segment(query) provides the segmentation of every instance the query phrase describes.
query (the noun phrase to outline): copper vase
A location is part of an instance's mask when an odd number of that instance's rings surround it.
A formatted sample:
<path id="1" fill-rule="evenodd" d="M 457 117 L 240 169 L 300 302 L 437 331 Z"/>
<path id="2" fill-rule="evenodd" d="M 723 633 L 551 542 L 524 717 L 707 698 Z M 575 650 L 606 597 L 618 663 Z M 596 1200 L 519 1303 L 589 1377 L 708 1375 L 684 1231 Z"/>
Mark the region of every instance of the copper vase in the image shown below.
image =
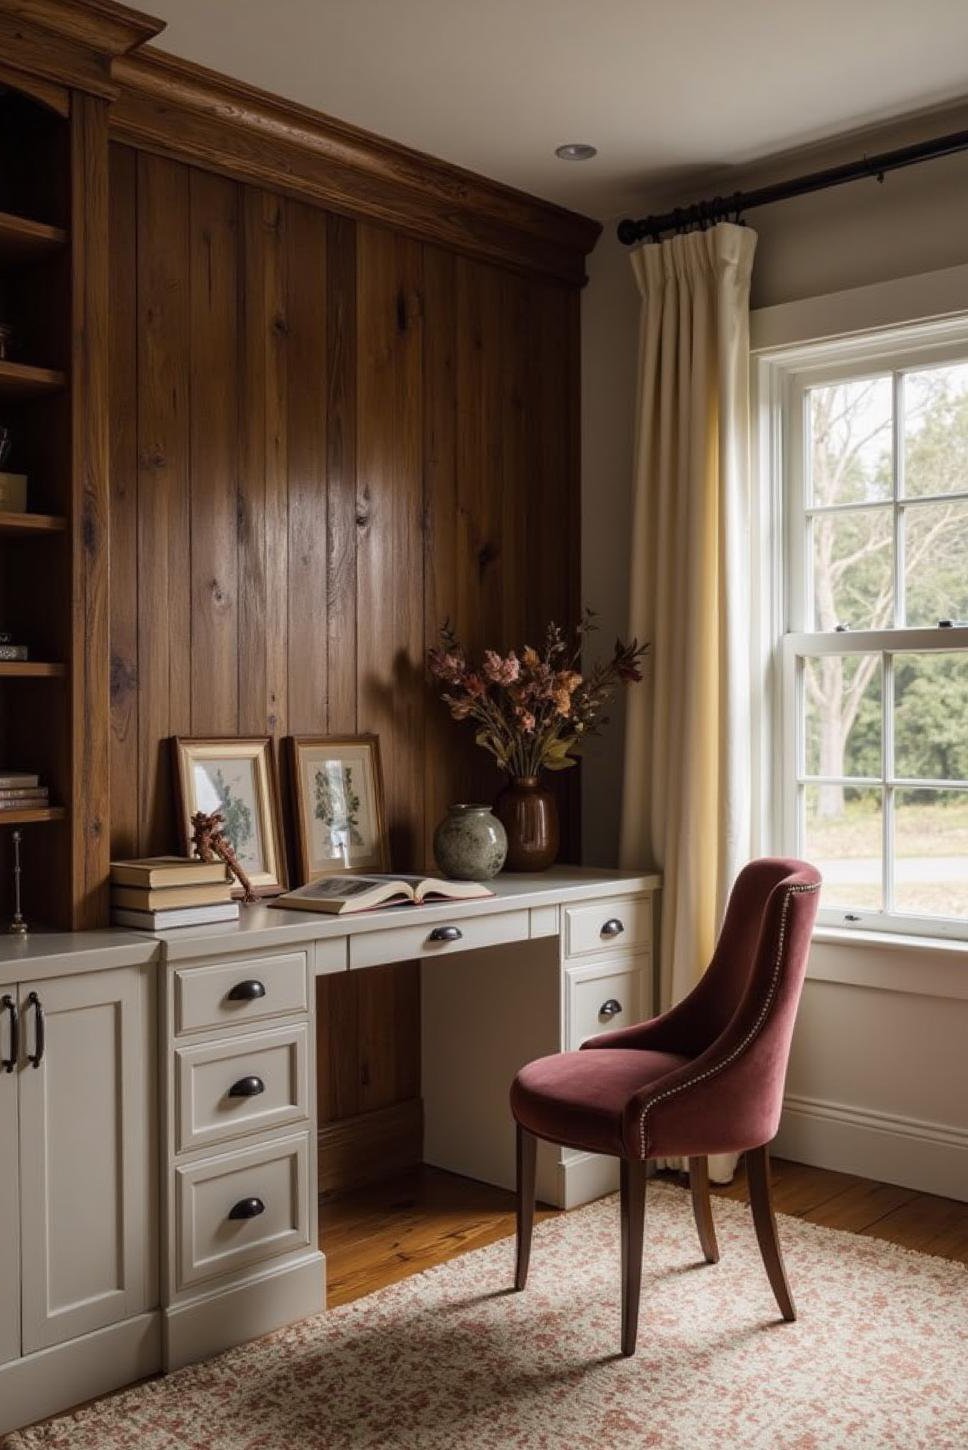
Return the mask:
<path id="1" fill-rule="evenodd" d="M 508 848 L 505 869 L 520 872 L 542 871 L 551 866 L 557 858 L 559 847 L 559 825 L 556 799 L 552 792 L 542 787 L 537 776 L 513 778 L 496 799 L 494 813 L 503 824 L 508 838 Z"/>

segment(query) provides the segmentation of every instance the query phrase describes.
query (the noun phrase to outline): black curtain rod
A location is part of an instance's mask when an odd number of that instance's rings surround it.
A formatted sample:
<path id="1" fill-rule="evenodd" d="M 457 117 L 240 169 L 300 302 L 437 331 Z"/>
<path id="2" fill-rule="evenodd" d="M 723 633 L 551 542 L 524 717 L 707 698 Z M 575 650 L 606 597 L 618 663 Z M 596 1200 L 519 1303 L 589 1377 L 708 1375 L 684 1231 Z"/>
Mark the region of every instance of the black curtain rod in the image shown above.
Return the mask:
<path id="1" fill-rule="evenodd" d="M 620 242 L 631 245 L 647 238 L 658 242 L 662 233 L 702 229 L 717 222 L 732 218 L 738 221 L 742 213 L 748 210 L 865 178 L 882 181 L 887 172 L 968 150 L 968 131 L 960 131 L 898 149 L 746 192 L 738 192 L 728 197 L 720 196 L 638 220 L 624 219 L 618 224 L 617 233 Z"/>

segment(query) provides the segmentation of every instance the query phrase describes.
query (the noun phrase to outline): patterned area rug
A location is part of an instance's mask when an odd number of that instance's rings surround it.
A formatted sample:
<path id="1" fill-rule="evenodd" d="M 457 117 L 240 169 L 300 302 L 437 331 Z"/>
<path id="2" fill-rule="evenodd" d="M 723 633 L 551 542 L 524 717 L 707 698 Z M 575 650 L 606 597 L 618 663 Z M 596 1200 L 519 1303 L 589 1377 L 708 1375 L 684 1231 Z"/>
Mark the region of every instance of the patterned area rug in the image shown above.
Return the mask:
<path id="1" fill-rule="evenodd" d="M 561 1450 L 882 1450 L 965 1450 L 968 1445 L 968 1273 L 958 1264 L 782 1217 L 779 1225 L 800 1317 L 795 1325 L 779 1322 L 745 1207 L 725 1200 L 714 1204 L 723 1259 L 714 1267 L 701 1263 L 688 1197 L 673 1185 L 650 1184 L 639 1351 L 632 1361 L 619 1358 L 619 1222 L 615 1197 L 537 1227 L 528 1288 L 522 1295 L 509 1292 L 514 1242 L 504 1240 L 333 1311 L 5 1441 L 9 1450 L 203 1450 Z"/>

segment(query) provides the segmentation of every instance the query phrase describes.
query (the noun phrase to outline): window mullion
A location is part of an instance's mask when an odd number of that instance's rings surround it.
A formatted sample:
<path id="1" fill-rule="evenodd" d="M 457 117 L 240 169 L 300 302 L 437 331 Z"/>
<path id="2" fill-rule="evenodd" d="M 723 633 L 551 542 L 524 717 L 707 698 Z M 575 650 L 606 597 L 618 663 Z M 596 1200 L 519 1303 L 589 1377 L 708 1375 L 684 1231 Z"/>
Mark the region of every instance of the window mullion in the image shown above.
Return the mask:
<path id="1" fill-rule="evenodd" d="M 884 651 L 882 658 L 882 741 L 884 784 L 882 814 L 883 843 L 882 850 L 883 911 L 890 913 L 894 910 L 894 867 L 895 863 L 894 848 L 895 790 L 893 782 L 895 775 L 894 746 L 894 655 L 889 651 Z"/>
<path id="2" fill-rule="evenodd" d="M 894 613 L 893 620 L 895 627 L 902 627 L 906 620 L 904 553 L 904 522 L 903 511 L 899 506 L 899 501 L 904 495 L 904 453 L 902 423 L 904 412 L 904 374 L 894 371 L 893 378 L 892 432 L 892 455 L 894 572 Z"/>

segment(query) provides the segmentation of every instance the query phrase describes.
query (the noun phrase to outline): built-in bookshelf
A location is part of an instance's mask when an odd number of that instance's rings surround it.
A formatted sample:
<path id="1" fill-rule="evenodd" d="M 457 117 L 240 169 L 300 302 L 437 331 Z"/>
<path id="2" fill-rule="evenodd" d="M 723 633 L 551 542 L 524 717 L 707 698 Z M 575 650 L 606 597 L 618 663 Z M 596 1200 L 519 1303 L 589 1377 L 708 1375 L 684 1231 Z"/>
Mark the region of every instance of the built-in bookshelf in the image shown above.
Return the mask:
<path id="1" fill-rule="evenodd" d="M 24 884 L 36 918 L 60 925 L 73 925 L 69 812 L 73 780 L 71 738 L 72 545 L 71 284 L 71 140 L 69 116 L 9 86 L 0 88 L 0 348 L 0 424 L 8 451 L 0 472 L 26 479 L 26 499 L 0 513 L 0 632 L 28 649 L 28 660 L 0 660 L 0 769 L 36 773 L 50 794 L 47 803 L 0 811 L 0 925 L 10 915 L 10 828 L 23 827 Z"/>

